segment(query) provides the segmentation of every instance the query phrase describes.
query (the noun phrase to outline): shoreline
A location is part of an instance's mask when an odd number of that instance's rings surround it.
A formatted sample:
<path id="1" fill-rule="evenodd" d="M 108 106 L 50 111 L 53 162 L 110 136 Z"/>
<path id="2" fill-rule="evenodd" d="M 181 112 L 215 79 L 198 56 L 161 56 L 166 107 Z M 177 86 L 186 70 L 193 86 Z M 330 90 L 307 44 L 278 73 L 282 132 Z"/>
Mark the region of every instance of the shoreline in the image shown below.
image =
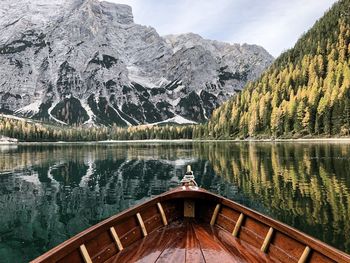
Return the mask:
<path id="1" fill-rule="evenodd" d="M 208 139 L 201 140 L 197 139 L 178 139 L 174 140 L 164 139 L 159 139 L 137 140 L 115 140 L 93 141 L 68 141 L 46 142 L 39 142 L 41 141 L 33 142 L 0 142 L 0 146 L 11 145 L 24 145 L 47 144 L 63 145 L 70 144 L 104 144 L 139 143 L 190 143 L 188 142 L 195 143 L 218 142 L 216 143 L 225 142 L 248 143 L 350 143 L 350 137 L 345 138 L 309 138 L 287 139 L 250 139 L 246 140 L 232 139 L 224 139 L 220 140 Z"/>

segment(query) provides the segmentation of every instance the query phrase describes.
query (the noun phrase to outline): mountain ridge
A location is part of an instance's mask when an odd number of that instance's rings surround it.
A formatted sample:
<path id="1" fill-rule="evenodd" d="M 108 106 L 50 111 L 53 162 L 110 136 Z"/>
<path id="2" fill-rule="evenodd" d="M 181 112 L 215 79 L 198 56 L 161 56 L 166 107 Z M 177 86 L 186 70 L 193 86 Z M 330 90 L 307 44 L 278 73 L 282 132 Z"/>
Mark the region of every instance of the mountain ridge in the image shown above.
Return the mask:
<path id="1" fill-rule="evenodd" d="M 61 0 L 51 3 L 41 0 L 30 1 L 20 0 L 15 3 L 5 0 L 2 9 L 3 19 L 0 19 L 0 78 L 0 110 L 5 113 L 64 124 L 75 125 L 112 125 L 125 126 L 159 122 L 179 116 L 191 121 L 202 122 L 206 120 L 214 109 L 236 92 L 240 90 L 247 81 L 257 78 L 265 68 L 271 64 L 273 57 L 264 49 L 255 45 L 232 45 L 204 39 L 197 34 L 161 37 L 154 28 L 135 24 L 130 6 L 92 0 Z"/>

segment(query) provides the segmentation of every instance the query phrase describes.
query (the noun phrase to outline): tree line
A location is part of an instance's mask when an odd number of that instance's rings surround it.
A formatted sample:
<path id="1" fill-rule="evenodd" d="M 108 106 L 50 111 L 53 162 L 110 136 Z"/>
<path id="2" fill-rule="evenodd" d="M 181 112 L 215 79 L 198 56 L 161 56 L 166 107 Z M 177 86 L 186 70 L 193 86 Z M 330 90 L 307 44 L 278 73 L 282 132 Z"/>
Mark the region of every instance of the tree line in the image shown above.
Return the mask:
<path id="1" fill-rule="evenodd" d="M 350 0 L 344 0 L 337 3 L 305 34 L 299 39 L 294 48 L 283 53 L 267 71 L 256 81 L 249 83 L 244 90 L 216 110 L 208 124 L 208 128 L 214 138 L 251 137 L 290 137 L 315 136 L 349 136 L 350 131 L 350 14 L 346 13 L 350 10 Z"/>
<path id="2" fill-rule="evenodd" d="M 0 115 L 0 134 L 12 138 L 16 138 L 20 141 L 34 142 L 37 141 L 43 142 L 58 141 L 92 141 L 115 140 L 136 140 L 159 139 L 165 140 L 168 139 L 192 139 L 194 131 L 197 131 L 197 127 L 193 125 L 173 126 L 175 125 L 154 126 L 146 125 L 136 126 L 132 126 L 125 128 L 115 126 L 108 127 L 104 126 L 94 127 L 88 127 L 80 126 L 76 127 L 68 126 L 58 126 L 42 123 L 38 123 L 25 120 L 7 118 Z"/>
<path id="3" fill-rule="evenodd" d="M 291 138 L 313 136 L 350 136 L 350 12 L 350 0 L 341 0 L 334 5 L 313 27 L 298 40 L 295 46 L 278 57 L 271 67 L 255 81 L 248 84 L 242 92 L 236 95 L 213 112 L 210 120 L 206 123 L 198 125 L 171 125 L 155 126 L 145 125 L 123 128 L 115 126 L 107 127 L 57 127 L 49 124 L 35 123 L 1 117 L 0 126 L 0 134 L 26 141 L 84 141 L 117 140 L 172 139 L 205 139 L 262 138 L 281 137 Z"/>

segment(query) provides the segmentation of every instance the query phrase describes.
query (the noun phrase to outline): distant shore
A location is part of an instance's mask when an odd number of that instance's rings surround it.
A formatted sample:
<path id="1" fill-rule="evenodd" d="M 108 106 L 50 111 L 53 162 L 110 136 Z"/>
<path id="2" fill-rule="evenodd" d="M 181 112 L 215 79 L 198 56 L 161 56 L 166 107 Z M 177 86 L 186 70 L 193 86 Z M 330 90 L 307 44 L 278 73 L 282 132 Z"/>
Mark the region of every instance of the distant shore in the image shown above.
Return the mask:
<path id="1" fill-rule="evenodd" d="M 287 139 L 234 139 L 205 139 L 201 140 L 197 139 L 187 139 L 165 140 L 157 139 L 151 140 L 153 139 L 145 140 L 115 140 L 97 141 L 95 142 L 102 143 L 113 143 L 134 142 L 188 142 L 350 142 L 350 137 L 346 138 L 345 137 L 343 138 L 309 138 Z"/>
<path id="2" fill-rule="evenodd" d="M 282 142 L 291 143 L 350 143 L 350 137 L 345 138 L 309 138 L 287 139 L 252 139 L 254 138 L 246 139 L 223 139 L 219 140 L 209 139 L 205 139 L 201 140 L 197 139 L 178 139 L 174 140 L 164 139 L 165 140 L 159 139 L 135 140 L 115 140 L 93 141 L 71 141 L 43 142 L 38 141 L 36 142 L 8 142 L 4 141 L 0 142 L 0 146 L 5 145 L 20 145 L 43 144 L 109 144 L 132 143 L 177 143 L 192 142 L 196 143 L 207 142 L 228 142 L 247 143 L 245 142 L 252 143 L 258 143 L 262 142 L 271 143 L 278 143 Z"/>

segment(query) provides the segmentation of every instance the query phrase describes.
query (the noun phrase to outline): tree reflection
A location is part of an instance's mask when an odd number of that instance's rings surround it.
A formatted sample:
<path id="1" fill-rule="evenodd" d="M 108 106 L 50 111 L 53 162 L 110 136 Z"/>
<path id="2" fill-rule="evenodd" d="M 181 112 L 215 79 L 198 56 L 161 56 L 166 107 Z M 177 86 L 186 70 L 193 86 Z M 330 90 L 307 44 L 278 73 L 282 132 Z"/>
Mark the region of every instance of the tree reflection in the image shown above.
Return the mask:
<path id="1" fill-rule="evenodd" d="M 187 164 L 191 164 L 199 185 L 205 188 L 251 207 L 280 220 L 346 251 L 350 252 L 350 222 L 350 177 L 347 173 L 350 169 L 350 145 L 344 144 L 261 143 L 238 143 L 218 142 L 205 143 L 195 142 L 193 143 L 152 144 L 80 145 L 41 145 L 19 146 L 1 151 L 0 166 L 0 209 L 4 212 L 0 218 L 0 253 L 16 260 L 27 261 L 31 259 L 86 228 L 135 204 L 178 185 Z"/>
<path id="2" fill-rule="evenodd" d="M 236 186 L 244 196 L 247 202 L 245 204 L 257 209 L 318 238 L 326 241 L 346 251 L 350 251 L 350 241 L 348 237 L 350 233 L 350 225 L 348 221 L 350 217 L 350 177 L 348 173 L 350 166 L 350 145 L 344 144 L 308 144 L 276 143 L 238 143 L 234 144 L 220 143 L 213 143 L 209 148 L 204 144 L 197 145 L 196 151 L 205 156 L 211 163 L 216 174 L 221 176 L 227 181 Z"/>

